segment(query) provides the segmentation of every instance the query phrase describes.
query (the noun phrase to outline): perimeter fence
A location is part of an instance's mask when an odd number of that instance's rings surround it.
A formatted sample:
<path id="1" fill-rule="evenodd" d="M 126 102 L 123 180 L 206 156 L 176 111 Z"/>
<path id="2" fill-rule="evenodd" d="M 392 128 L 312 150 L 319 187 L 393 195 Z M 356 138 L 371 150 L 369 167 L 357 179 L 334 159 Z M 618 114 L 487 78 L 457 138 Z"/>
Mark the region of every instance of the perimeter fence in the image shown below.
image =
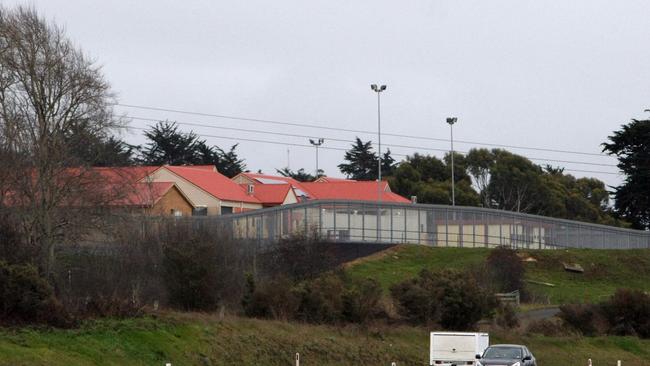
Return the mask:
<path id="1" fill-rule="evenodd" d="M 617 249 L 650 249 L 650 232 L 519 213 L 485 208 L 418 204 L 386 203 L 330 200 L 307 202 L 264 209 L 235 214 L 203 218 L 220 226 L 234 238 L 252 240 L 263 243 L 272 243 L 296 233 L 312 231 L 333 242 L 393 244 L 416 244 L 441 247 L 495 247 L 504 245 L 516 248 L 543 249 L 568 248 Z"/>

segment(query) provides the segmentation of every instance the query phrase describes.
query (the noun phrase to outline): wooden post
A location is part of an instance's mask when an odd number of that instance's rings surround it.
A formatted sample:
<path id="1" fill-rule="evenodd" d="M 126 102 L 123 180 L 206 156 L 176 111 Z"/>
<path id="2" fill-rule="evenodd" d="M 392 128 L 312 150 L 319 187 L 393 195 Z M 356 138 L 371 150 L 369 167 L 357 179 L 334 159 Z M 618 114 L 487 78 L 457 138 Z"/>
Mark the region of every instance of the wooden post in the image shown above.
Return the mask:
<path id="1" fill-rule="evenodd" d="M 619 359 L 617 362 L 617 366 L 621 366 L 621 362 Z"/>
<path id="2" fill-rule="evenodd" d="M 588 359 L 588 366 L 592 366 L 592 359 Z"/>

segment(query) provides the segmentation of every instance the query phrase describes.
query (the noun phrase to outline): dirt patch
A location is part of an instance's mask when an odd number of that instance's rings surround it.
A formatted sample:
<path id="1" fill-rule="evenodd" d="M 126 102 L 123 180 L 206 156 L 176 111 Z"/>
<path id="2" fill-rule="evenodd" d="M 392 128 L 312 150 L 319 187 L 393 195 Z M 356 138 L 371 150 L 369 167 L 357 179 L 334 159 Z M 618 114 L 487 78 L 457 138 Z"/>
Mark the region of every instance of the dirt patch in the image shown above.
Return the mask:
<path id="1" fill-rule="evenodd" d="M 347 268 L 369 261 L 375 261 L 380 260 L 387 257 L 395 257 L 399 258 L 399 253 L 405 245 L 396 245 L 370 255 L 354 259 L 343 264 L 343 268 Z"/>

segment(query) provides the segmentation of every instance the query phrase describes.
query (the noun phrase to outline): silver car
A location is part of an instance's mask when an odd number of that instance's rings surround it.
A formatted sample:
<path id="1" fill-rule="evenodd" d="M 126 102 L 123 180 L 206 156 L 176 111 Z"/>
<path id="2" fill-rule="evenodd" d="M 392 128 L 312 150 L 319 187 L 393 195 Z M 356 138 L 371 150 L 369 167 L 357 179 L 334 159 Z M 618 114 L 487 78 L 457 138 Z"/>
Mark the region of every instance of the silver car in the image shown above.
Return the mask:
<path id="1" fill-rule="evenodd" d="M 477 366 L 537 366 L 536 359 L 526 346 L 520 345 L 503 344 L 499 345 L 494 345 L 490 346 L 484 351 L 483 355 L 476 355 L 477 360 Z"/>

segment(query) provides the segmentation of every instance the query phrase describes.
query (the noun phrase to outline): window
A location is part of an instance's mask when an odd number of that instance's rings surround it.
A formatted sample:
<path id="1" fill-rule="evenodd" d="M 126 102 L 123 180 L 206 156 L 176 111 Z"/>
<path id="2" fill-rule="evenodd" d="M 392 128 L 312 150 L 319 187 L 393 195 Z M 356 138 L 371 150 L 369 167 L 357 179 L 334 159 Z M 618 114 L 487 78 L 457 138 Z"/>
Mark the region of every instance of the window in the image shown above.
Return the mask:
<path id="1" fill-rule="evenodd" d="M 208 212 L 207 207 L 203 206 L 199 206 L 201 207 L 196 207 L 192 209 L 192 216 L 207 216 Z"/>
<path id="2" fill-rule="evenodd" d="M 174 209 L 171 209 L 170 212 L 171 215 L 175 217 L 179 217 L 183 216 L 183 215 L 182 211 Z"/>
<path id="3" fill-rule="evenodd" d="M 221 214 L 232 214 L 233 212 L 233 207 L 223 206 L 221 208 Z"/>

